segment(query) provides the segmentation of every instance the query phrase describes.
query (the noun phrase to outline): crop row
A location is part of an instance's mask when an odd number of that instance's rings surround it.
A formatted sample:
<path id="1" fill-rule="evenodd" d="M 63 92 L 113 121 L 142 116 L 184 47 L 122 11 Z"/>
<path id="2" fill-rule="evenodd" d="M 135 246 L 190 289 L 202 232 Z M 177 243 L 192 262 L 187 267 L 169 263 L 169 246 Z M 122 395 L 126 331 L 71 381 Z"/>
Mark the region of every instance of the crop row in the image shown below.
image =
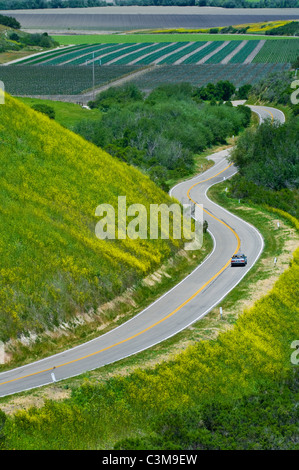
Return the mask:
<path id="1" fill-rule="evenodd" d="M 139 78 L 133 78 L 132 81 L 143 90 L 149 90 L 161 84 L 170 83 L 188 82 L 196 86 L 201 86 L 209 82 L 216 82 L 220 80 L 228 80 L 232 82 L 238 87 L 245 83 L 254 83 L 268 75 L 289 68 L 289 64 L 272 64 L 253 63 L 249 64 L 208 64 L 196 65 L 192 64 L 186 65 L 158 65 L 154 69 L 150 69 Z M 4 82 L 7 92 L 13 95 L 77 95 L 92 87 L 93 83 L 92 66 L 63 66 L 41 67 L 25 65 L 21 67 L 5 66 L 0 66 L 0 79 Z M 140 65 L 130 65 L 94 66 L 95 85 L 100 86 L 113 80 L 140 69 Z"/>
<path id="2" fill-rule="evenodd" d="M 88 61 L 95 60 L 102 65 L 113 63 L 121 65 L 128 65 L 132 64 L 147 65 L 153 64 L 157 61 L 161 63 L 173 64 L 178 61 L 183 64 L 196 64 L 200 62 L 211 64 L 217 64 L 226 59 L 227 63 L 244 63 L 248 58 L 254 62 L 271 63 L 292 63 L 299 53 L 299 40 L 291 39 L 278 41 L 267 41 L 263 44 L 257 40 L 250 40 L 243 44 L 238 40 L 230 41 L 216 40 L 209 42 L 198 41 L 188 43 L 184 42 L 136 43 L 128 43 L 114 44 L 110 43 L 80 46 L 54 51 L 20 61 L 17 65 L 38 65 L 42 64 L 49 65 L 83 65 Z M 261 50 L 251 57 L 257 45 L 261 45 Z M 236 49 L 241 46 L 240 50 Z"/>
<path id="3" fill-rule="evenodd" d="M 270 74 L 277 73 L 281 71 L 289 69 L 289 64 L 272 64 L 252 63 L 250 64 L 208 64 L 196 65 L 192 64 L 186 65 L 176 65 L 158 66 L 154 69 L 150 70 L 140 78 L 133 79 L 134 83 L 143 90 L 148 91 L 160 85 L 172 83 L 177 83 L 188 82 L 195 86 L 202 86 L 210 82 L 215 83 L 221 80 L 228 80 L 233 83 L 237 87 L 247 83 L 253 84 Z"/>
<path id="4" fill-rule="evenodd" d="M 261 63 L 268 62 L 274 62 L 279 63 L 288 62 L 293 63 L 299 55 L 299 39 L 282 39 L 279 41 L 266 41 L 260 52 L 256 56 L 253 60 L 253 62 Z"/>
<path id="5" fill-rule="evenodd" d="M 27 65 L 16 67 L 12 65 L 10 66 L 0 66 L 0 80 L 4 82 L 6 91 L 10 94 L 15 95 L 23 95 L 27 96 L 34 95 L 76 95 L 85 90 L 90 89 L 93 85 L 93 78 L 92 67 L 70 66 L 62 66 L 40 67 Z M 126 74 L 139 69 L 141 67 L 132 65 L 133 66 L 110 66 L 104 67 L 96 66 L 94 75 L 95 79 L 95 85 L 100 86 Z"/>

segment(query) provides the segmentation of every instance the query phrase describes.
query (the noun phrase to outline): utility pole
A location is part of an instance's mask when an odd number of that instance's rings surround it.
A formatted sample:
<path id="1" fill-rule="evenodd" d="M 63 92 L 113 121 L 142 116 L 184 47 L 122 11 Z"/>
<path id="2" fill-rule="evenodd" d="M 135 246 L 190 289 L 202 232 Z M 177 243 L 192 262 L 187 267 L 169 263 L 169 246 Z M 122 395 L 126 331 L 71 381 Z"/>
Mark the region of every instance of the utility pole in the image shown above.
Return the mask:
<path id="1" fill-rule="evenodd" d="M 94 58 L 94 51 L 93 53 L 93 68 L 92 66 L 93 74 L 93 102 L 95 98 L 95 66 L 94 61 L 95 63 Z"/>

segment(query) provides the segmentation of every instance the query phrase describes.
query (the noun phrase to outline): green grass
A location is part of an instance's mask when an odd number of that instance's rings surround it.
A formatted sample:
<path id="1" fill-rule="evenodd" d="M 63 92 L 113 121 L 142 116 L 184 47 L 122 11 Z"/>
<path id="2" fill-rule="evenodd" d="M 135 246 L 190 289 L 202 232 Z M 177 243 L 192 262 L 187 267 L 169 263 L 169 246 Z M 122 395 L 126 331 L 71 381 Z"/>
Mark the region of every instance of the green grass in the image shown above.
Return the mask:
<path id="1" fill-rule="evenodd" d="M 121 294 L 156 269 L 183 246 L 183 240 L 118 240 L 103 240 L 96 237 L 95 228 L 100 219 L 94 215 L 99 204 L 107 203 L 117 210 L 118 195 L 126 195 L 128 206 L 137 202 L 149 209 L 150 204 L 174 201 L 139 171 L 119 161 L 42 114 L 32 110 L 19 101 L 6 96 L 5 105 L 0 107 L 0 138 L 1 142 L 0 193 L 0 247 L 1 259 L 0 282 L 0 337 L 3 342 L 17 336 L 23 331 L 34 331 L 38 333 L 66 321 L 70 321 L 80 312 L 93 312 L 96 318 L 99 306 Z"/>
<path id="2" fill-rule="evenodd" d="M 155 42 L 180 42 L 197 41 L 242 40 L 247 40 L 252 39 L 256 40 L 260 39 L 273 40 L 282 40 L 278 37 L 269 37 L 262 35 L 250 34 L 240 35 L 234 34 L 228 35 L 206 34 L 194 34 L 190 33 L 182 34 L 177 34 L 125 34 L 121 35 L 117 34 L 97 35 L 68 35 L 66 36 L 56 35 L 52 37 L 62 45 L 109 43 L 132 43 Z"/>
<path id="3" fill-rule="evenodd" d="M 92 109 L 90 110 L 82 108 L 80 105 L 66 102 L 40 99 L 20 97 L 19 96 L 18 100 L 30 107 L 36 104 L 45 104 L 54 108 L 55 112 L 55 121 L 67 128 L 72 129 L 76 124 L 82 120 L 86 119 L 93 120 L 98 120 L 101 116 L 101 112 L 97 109 Z"/>
<path id="4" fill-rule="evenodd" d="M 113 449 L 115 442 L 121 439 L 140 436 L 157 431 L 157 420 L 168 424 L 177 435 L 180 422 L 175 420 L 178 412 L 188 416 L 188 411 L 203 405 L 221 405 L 235 407 L 239 400 L 248 397 L 254 411 L 256 408 L 250 397 L 262 390 L 271 390 L 275 385 L 289 379 L 294 369 L 289 358 L 292 352 L 290 345 L 298 328 L 298 293 L 291 288 L 299 278 L 298 249 L 292 265 L 278 280 L 274 288 L 253 307 L 245 311 L 232 328 L 221 333 L 215 341 L 197 341 L 187 348 L 183 344 L 169 360 L 160 361 L 155 367 L 137 359 L 153 351 L 148 351 L 122 361 L 123 370 L 114 376 L 107 371 L 116 371 L 117 365 L 108 366 L 64 383 L 66 391 L 69 387 L 72 393 L 67 399 L 58 401 L 47 400 L 44 406 L 33 408 L 28 411 L 21 409 L 17 414 L 8 418 L 4 432 L 6 436 L 5 449 Z M 277 418 L 277 413 L 265 421 L 270 425 L 254 438 L 256 446 L 263 448 L 273 444 L 271 433 Z M 281 433 L 281 439 L 275 444 L 294 446 L 294 441 L 288 441 L 289 434 Z M 253 437 L 251 432 L 240 440 L 238 448 L 246 448 L 247 440 Z M 258 425 L 258 417 L 250 413 L 250 427 Z M 197 429 L 203 429 L 200 415 L 195 424 Z M 40 392 L 28 392 L 23 395 L 25 403 L 29 396 Z M 129 370 L 125 367 L 133 361 L 135 365 Z M 231 444 L 229 433 L 225 449 Z M 56 388 L 63 389 L 61 384 L 55 384 Z M 8 405 L 8 397 L 1 403 Z M 18 395 L 19 407 L 22 398 Z M 278 406 L 283 405 L 278 399 Z"/>

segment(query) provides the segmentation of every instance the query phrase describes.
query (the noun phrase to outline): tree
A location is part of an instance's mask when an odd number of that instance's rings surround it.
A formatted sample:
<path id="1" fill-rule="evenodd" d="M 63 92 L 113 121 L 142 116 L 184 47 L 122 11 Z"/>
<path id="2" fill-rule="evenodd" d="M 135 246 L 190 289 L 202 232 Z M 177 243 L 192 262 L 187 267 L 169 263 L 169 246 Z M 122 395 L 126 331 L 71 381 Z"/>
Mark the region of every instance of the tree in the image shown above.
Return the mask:
<path id="1" fill-rule="evenodd" d="M 216 94 L 215 98 L 219 100 L 220 98 L 224 101 L 226 101 L 230 100 L 236 89 L 234 85 L 230 82 L 228 80 L 224 81 L 221 81 L 217 82 L 216 87 Z"/>
<path id="2" fill-rule="evenodd" d="M 237 94 L 237 98 L 240 99 L 248 99 L 249 94 L 252 87 L 252 85 L 250 84 L 245 84 L 239 88 Z"/>

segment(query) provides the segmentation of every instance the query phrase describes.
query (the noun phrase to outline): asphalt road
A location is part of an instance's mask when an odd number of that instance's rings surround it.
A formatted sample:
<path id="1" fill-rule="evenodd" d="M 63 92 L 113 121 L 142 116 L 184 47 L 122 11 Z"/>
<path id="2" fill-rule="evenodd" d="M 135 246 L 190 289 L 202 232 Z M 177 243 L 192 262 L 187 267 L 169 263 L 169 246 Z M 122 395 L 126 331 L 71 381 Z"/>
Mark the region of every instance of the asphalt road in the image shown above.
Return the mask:
<path id="1" fill-rule="evenodd" d="M 183 203 L 190 199 L 195 203 L 203 204 L 205 218 L 208 222 L 209 230 L 214 240 L 214 247 L 212 253 L 192 273 L 176 286 L 132 319 L 111 331 L 93 340 L 61 353 L 12 370 L 0 373 L 0 397 L 38 387 L 78 375 L 137 353 L 154 345 L 176 334 L 204 316 L 224 298 L 240 281 L 254 264 L 262 252 L 264 244 L 262 237 L 255 228 L 211 201 L 206 194 L 209 187 L 230 177 L 235 173 L 236 169 L 227 162 L 227 150 L 209 156 L 216 164 L 203 174 L 177 185 L 172 190 L 170 194 Z M 252 107 L 253 111 L 258 112 L 261 120 L 268 118 L 284 121 L 284 114 L 273 108 Z M 248 263 L 246 267 L 230 268 L 231 255 L 240 250 L 248 256 Z"/>

